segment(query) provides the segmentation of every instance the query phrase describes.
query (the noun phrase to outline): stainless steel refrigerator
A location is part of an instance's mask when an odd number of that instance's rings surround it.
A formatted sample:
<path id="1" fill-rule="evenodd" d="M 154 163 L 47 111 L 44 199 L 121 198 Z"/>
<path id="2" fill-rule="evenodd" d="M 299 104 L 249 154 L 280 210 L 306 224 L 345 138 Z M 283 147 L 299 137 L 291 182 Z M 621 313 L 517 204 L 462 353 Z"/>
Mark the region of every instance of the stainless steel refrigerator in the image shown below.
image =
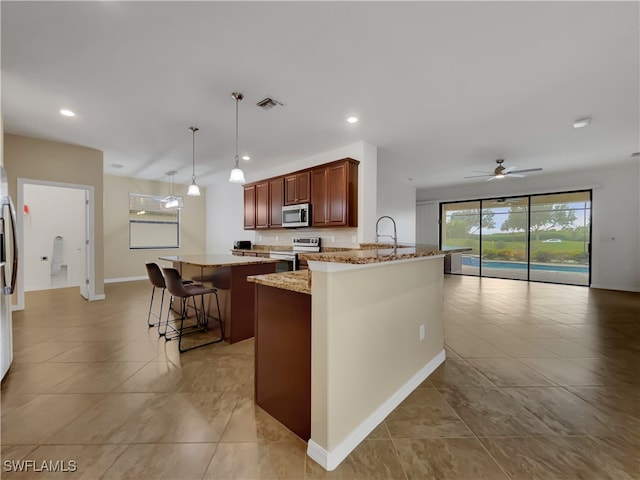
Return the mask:
<path id="1" fill-rule="evenodd" d="M 18 252 L 16 238 L 16 216 L 14 206 L 9 194 L 7 176 L 4 167 L 0 167 L 0 203 L 1 207 L 0 216 L 0 344 L 0 378 L 4 378 L 10 366 L 13 359 L 12 316 L 11 308 L 12 300 L 11 296 L 15 290 L 18 267 Z"/>

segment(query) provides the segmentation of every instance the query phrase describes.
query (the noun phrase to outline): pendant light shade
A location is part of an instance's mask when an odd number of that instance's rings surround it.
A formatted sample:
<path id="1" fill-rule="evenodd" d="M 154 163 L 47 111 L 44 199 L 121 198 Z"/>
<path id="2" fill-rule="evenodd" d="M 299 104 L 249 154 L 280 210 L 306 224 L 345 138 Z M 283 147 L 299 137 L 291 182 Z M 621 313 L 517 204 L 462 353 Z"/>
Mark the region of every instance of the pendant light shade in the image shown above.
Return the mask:
<path id="1" fill-rule="evenodd" d="M 168 210 L 180 210 L 183 206 L 183 197 L 174 195 L 174 176 L 177 172 L 174 170 L 171 171 L 167 172 L 170 180 L 170 191 L 168 196 L 163 198 L 162 201 L 164 208 Z"/>
<path id="2" fill-rule="evenodd" d="M 235 166 L 231 172 L 229 179 L 229 182 L 242 184 L 246 182 L 245 181 L 244 173 L 239 166 L 238 145 L 238 102 L 243 99 L 243 94 L 234 91 L 231 95 L 235 99 L 236 103 L 236 114 L 235 137 Z"/>
<path id="3" fill-rule="evenodd" d="M 188 128 L 192 133 L 192 182 L 188 189 L 187 195 L 192 196 L 200 196 L 200 191 L 198 186 L 195 180 L 195 134 L 199 129 L 193 126 Z"/>

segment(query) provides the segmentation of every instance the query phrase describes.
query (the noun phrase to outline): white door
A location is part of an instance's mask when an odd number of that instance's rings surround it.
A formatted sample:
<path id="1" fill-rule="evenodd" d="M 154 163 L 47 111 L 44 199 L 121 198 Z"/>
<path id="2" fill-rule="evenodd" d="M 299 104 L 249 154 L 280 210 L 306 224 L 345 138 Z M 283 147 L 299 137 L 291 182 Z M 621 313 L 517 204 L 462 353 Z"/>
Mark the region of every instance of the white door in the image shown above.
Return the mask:
<path id="1" fill-rule="evenodd" d="M 89 284 L 90 280 L 88 255 L 89 251 L 89 206 L 89 191 L 85 189 L 85 200 L 84 219 L 85 223 L 84 227 L 84 239 L 81 252 L 82 260 L 82 270 L 84 273 L 84 279 L 80 285 L 80 293 L 85 299 L 89 300 L 90 296 L 89 291 Z"/>

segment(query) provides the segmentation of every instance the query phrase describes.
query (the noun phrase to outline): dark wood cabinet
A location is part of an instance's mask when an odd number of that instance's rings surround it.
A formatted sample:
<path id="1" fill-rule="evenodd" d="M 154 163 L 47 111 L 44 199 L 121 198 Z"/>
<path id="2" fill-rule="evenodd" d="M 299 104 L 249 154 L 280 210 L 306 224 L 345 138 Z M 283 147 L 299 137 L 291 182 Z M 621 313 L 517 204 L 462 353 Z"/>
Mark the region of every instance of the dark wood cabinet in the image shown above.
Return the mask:
<path id="1" fill-rule="evenodd" d="M 255 185 L 244 186 L 244 229 L 255 229 L 256 225 L 256 192 Z"/>
<path id="2" fill-rule="evenodd" d="M 358 161 L 350 158 L 340 160 L 283 176 L 270 178 L 244 186 L 244 230 L 282 228 L 282 206 L 310 202 L 312 211 L 312 227 L 337 227 L 344 226 L 357 227 L 357 191 Z"/>
<path id="3" fill-rule="evenodd" d="M 269 180 L 269 206 L 270 210 L 269 215 L 269 228 L 278 228 L 282 227 L 282 209 L 284 197 L 284 177 L 278 177 Z"/>
<path id="4" fill-rule="evenodd" d="M 306 171 L 298 172 L 284 177 L 285 181 L 285 205 L 291 205 L 303 203 L 309 203 L 311 199 L 311 172 L 307 170 Z"/>
<path id="5" fill-rule="evenodd" d="M 312 170 L 312 195 L 311 199 L 313 223 L 313 227 L 357 226 L 357 176 L 358 162 L 352 159 L 345 159 L 316 168 Z"/>
<path id="6" fill-rule="evenodd" d="M 269 202 L 270 198 L 269 193 L 269 185 L 268 180 L 255 184 L 255 202 L 256 206 L 255 208 L 256 214 L 255 229 L 264 229 L 269 228 L 269 221 L 270 207 Z"/>

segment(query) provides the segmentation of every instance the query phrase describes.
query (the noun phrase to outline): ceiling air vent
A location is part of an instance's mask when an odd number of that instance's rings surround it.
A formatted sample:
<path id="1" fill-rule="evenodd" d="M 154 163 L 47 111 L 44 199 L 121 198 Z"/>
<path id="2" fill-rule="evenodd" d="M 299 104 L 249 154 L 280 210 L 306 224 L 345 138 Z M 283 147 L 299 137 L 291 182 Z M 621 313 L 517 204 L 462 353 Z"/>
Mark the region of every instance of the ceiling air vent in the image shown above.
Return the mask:
<path id="1" fill-rule="evenodd" d="M 259 107 L 263 109 L 268 110 L 276 106 L 282 106 L 284 105 L 280 102 L 271 98 L 267 97 L 255 104 Z"/>

